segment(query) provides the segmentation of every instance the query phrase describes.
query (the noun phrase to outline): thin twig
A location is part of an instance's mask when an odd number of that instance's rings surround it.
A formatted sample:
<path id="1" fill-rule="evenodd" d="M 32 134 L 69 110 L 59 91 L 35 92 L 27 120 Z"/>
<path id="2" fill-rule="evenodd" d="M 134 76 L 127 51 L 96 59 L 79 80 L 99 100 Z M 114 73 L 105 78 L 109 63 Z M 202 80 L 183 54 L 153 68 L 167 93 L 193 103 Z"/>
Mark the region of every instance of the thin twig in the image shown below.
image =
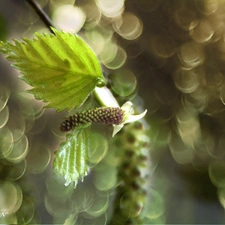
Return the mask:
<path id="1" fill-rule="evenodd" d="M 56 27 L 53 24 L 53 23 L 46 13 L 44 11 L 39 4 L 34 1 L 36 0 L 26 0 L 36 12 L 38 14 L 40 18 L 43 22 L 48 28 L 50 31 L 50 32 L 54 34 L 54 32 L 52 31 L 51 27 Z"/>

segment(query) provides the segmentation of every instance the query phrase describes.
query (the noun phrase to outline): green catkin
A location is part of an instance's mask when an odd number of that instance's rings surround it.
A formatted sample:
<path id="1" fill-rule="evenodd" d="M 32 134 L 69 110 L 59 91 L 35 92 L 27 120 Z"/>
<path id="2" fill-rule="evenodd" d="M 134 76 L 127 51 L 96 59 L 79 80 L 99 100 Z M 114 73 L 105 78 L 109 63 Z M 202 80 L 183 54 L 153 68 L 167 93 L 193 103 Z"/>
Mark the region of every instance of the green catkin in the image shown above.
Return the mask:
<path id="1" fill-rule="evenodd" d="M 148 172 L 149 168 L 150 161 L 149 156 L 149 139 L 146 133 L 146 128 L 144 127 L 142 122 L 135 122 L 124 127 L 121 133 L 117 138 L 116 144 L 116 148 L 119 151 L 123 151 L 121 158 L 121 162 L 118 171 L 118 177 L 120 185 L 117 188 L 117 194 L 114 201 L 114 211 L 109 225 L 130 225 L 143 224 L 145 219 L 144 211 L 144 207 L 146 204 L 149 189 L 148 184 L 148 180 L 149 180 L 146 176 Z"/>
<path id="2" fill-rule="evenodd" d="M 93 109 L 82 112 L 79 112 L 71 116 L 61 123 L 60 129 L 62 132 L 66 132 L 76 128 L 78 126 L 90 123 L 98 123 L 111 124 L 118 125 L 122 123 L 124 119 L 124 113 L 122 109 L 118 107 L 101 107 Z"/>

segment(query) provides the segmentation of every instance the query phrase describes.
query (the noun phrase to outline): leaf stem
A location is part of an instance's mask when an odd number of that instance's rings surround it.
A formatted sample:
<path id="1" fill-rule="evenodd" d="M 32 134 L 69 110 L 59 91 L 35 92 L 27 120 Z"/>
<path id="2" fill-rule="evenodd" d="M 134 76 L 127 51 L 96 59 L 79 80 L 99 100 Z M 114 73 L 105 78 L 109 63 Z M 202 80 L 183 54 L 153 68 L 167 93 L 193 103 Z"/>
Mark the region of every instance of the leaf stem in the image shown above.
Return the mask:
<path id="1" fill-rule="evenodd" d="M 35 0 L 26 0 L 30 5 L 36 12 L 39 16 L 40 18 L 43 22 L 48 28 L 50 32 L 54 34 L 54 33 L 51 28 L 51 27 L 55 27 L 52 21 L 51 20 L 41 7 Z"/>
<path id="2" fill-rule="evenodd" d="M 110 90 L 106 87 L 100 87 L 102 88 L 96 87 L 94 90 L 94 95 L 96 99 L 97 99 L 101 106 L 106 107 L 120 107 L 117 101 Z"/>

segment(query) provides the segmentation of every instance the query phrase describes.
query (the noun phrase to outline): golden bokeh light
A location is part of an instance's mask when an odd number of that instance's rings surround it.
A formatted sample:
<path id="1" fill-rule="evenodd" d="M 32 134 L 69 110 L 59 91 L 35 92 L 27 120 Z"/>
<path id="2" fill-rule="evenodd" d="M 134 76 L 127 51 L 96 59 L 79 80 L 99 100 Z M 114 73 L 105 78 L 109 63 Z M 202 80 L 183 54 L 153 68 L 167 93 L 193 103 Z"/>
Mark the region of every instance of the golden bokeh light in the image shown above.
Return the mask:
<path id="1" fill-rule="evenodd" d="M 69 199 L 70 199 L 74 190 L 73 185 L 64 186 L 64 181 L 62 178 L 49 176 L 49 177 L 46 178 L 45 183 L 48 195 L 53 199 L 54 199 L 60 202 L 64 202 Z"/>
<path id="2" fill-rule="evenodd" d="M 140 0 L 136 1 L 136 4 L 138 8 L 139 8 L 144 12 L 150 12 L 156 10 L 159 5 L 160 5 L 162 1 L 160 0 Z"/>
<path id="3" fill-rule="evenodd" d="M 203 13 L 201 14 L 209 15 L 213 13 L 215 13 L 219 6 L 219 1 L 221 0 L 217 1 L 219 0 L 198 0 L 194 1 L 196 7 L 199 12 Z"/>
<path id="4" fill-rule="evenodd" d="M 106 65 L 112 61 L 113 61 L 113 60 L 116 56 L 118 50 L 118 46 L 115 42 L 110 40 L 106 42 L 104 47 L 102 51 L 99 56 L 101 63 L 104 63 L 102 64 Z"/>
<path id="5" fill-rule="evenodd" d="M 10 109 L 10 114 L 8 124 L 7 122 L 7 127 L 9 128 L 13 135 L 13 140 L 16 141 L 17 141 L 24 135 L 26 127 L 25 119 L 23 115 L 18 112 L 11 110 Z"/>
<path id="6" fill-rule="evenodd" d="M 71 198 L 71 202 L 73 210 L 76 210 L 76 212 L 81 212 L 85 211 L 89 208 L 94 204 L 95 194 L 95 190 L 91 185 L 85 186 L 86 185 L 81 185 L 81 187 L 74 190 L 72 195 Z"/>
<path id="7" fill-rule="evenodd" d="M 108 143 L 105 137 L 104 136 L 97 133 L 92 133 L 90 137 L 90 142 L 91 144 L 90 149 L 88 153 L 88 158 L 89 162 L 94 164 L 94 165 L 100 162 L 106 155 L 108 151 Z"/>
<path id="8" fill-rule="evenodd" d="M 104 214 L 108 207 L 109 201 L 109 196 L 106 195 L 106 196 L 99 194 L 101 195 L 96 194 L 94 201 L 94 204 L 93 204 L 86 210 L 87 214 L 88 214 L 93 217 L 98 217 Z"/>
<path id="9" fill-rule="evenodd" d="M 206 20 L 200 20 L 196 26 L 190 31 L 190 35 L 194 41 L 198 43 L 202 43 L 209 42 L 212 37 L 213 37 L 215 31 L 215 27 L 214 29 L 213 24 L 210 24 L 210 21 Z"/>
<path id="10" fill-rule="evenodd" d="M 3 224 L 18 224 L 18 222 L 17 218 L 16 213 L 12 213 L 14 214 L 8 214 L 5 216 L 0 217 L 0 223 Z"/>
<path id="11" fill-rule="evenodd" d="M 147 203 L 145 214 L 146 217 L 150 219 L 156 219 L 163 215 L 165 209 L 163 204 L 164 204 L 163 198 L 162 197 L 158 191 L 153 189 L 150 189 L 150 193 L 149 200 Z"/>
<path id="12" fill-rule="evenodd" d="M 82 5 L 82 9 L 86 16 L 86 20 L 84 26 L 84 28 L 88 30 L 88 29 L 92 29 L 97 25 L 98 25 L 101 19 L 101 13 L 100 11 L 94 2 L 89 2 L 91 3 Z"/>
<path id="13" fill-rule="evenodd" d="M 197 17 L 197 15 L 195 11 L 192 11 L 187 8 L 183 7 L 180 7 L 175 13 L 174 18 L 175 16 L 175 21 L 178 26 L 185 30 L 191 30 L 196 26 L 198 22 Z"/>
<path id="14" fill-rule="evenodd" d="M 142 33 L 142 31 L 143 27 L 141 22 L 138 18 L 138 17 L 131 13 L 123 13 L 121 17 L 117 18 L 113 24 L 113 27 L 116 32 L 125 39 L 129 40 L 133 40 L 138 38 Z"/>
<path id="15" fill-rule="evenodd" d="M 34 218 L 35 210 L 35 206 L 31 198 L 27 197 L 28 196 L 23 196 L 23 201 L 21 206 L 17 212 L 16 214 L 18 219 L 18 224 L 20 224 L 24 223 L 28 224 L 33 222 L 32 219 Z"/>
<path id="16" fill-rule="evenodd" d="M 194 157 L 194 149 L 191 147 L 185 144 L 181 138 L 176 134 L 174 134 L 173 133 L 172 138 L 169 144 L 170 150 L 174 160 L 178 163 L 181 164 L 188 164 L 192 162 Z"/>
<path id="17" fill-rule="evenodd" d="M 179 58 L 181 63 L 185 69 L 192 69 L 202 64 L 203 64 L 205 58 L 202 46 L 197 44 L 198 43 L 192 42 L 187 42 L 182 45 L 179 50 L 178 55 Z"/>
<path id="18" fill-rule="evenodd" d="M 153 36 L 150 41 L 151 48 L 153 52 L 157 57 L 168 58 L 174 55 L 177 49 L 176 43 L 173 39 L 172 37 L 163 35 L 164 34 L 159 34 L 161 35 Z"/>
<path id="19" fill-rule="evenodd" d="M 11 181 L 15 181 L 20 179 L 25 173 L 27 168 L 27 162 L 28 161 L 24 160 L 21 162 L 16 164 L 8 165 L 4 165 L 3 169 L 3 173 L 5 170 L 7 174 L 7 179 Z"/>
<path id="20" fill-rule="evenodd" d="M 39 145 L 41 144 L 35 143 L 35 144 L 33 143 L 30 148 L 28 153 L 26 157 L 27 161 L 27 171 L 28 171 L 35 174 L 42 173 L 46 169 L 50 162 L 51 157 L 51 153 L 50 152 L 46 147 L 42 146 Z"/>
<path id="21" fill-rule="evenodd" d="M 111 189 L 115 187 L 117 183 L 117 170 L 115 166 L 111 165 L 104 165 L 107 167 L 102 167 L 102 169 L 98 168 L 98 166 L 95 170 L 94 182 L 93 180 L 93 182 L 95 187 L 100 191 L 106 191 Z"/>
<path id="22" fill-rule="evenodd" d="M 133 71 L 127 70 L 123 70 L 116 72 L 111 75 L 112 83 L 112 88 L 114 92 L 120 96 L 128 96 L 132 94 L 135 91 L 137 83 L 136 76 L 131 72 Z"/>
<path id="23" fill-rule="evenodd" d="M 195 111 L 188 111 L 187 109 L 185 110 L 181 110 L 176 114 L 177 122 L 177 126 L 178 132 L 181 138 L 185 145 L 192 147 L 194 149 L 196 145 L 201 137 L 201 129 L 199 120 L 198 115 Z"/>
<path id="24" fill-rule="evenodd" d="M 22 162 L 25 158 L 28 152 L 28 148 L 29 144 L 27 143 L 29 143 L 26 135 L 23 135 L 19 140 L 15 141 L 11 152 L 4 158 L 6 159 L 10 162 L 14 163 L 18 163 Z"/>
<path id="25" fill-rule="evenodd" d="M 120 15 L 121 15 L 124 10 L 124 0 L 96 0 L 96 3 L 100 11 L 107 17 L 116 17 Z"/>
<path id="26" fill-rule="evenodd" d="M 90 46 L 96 54 L 96 55 L 100 55 L 102 52 L 105 46 L 105 39 L 101 33 L 96 30 L 87 30 L 85 33 L 85 39 L 87 39 L 87 41 Z"/>
<path id="27" fill-rule="evenodd" d="M 22 203 L 22 191 L 20 187 L 16 184 L 12 182 L 8 181 L 1 181 L 0 188 L 0 210 L 2 213 L 4 212 L 8 214 L 12 214 L 16 212 L 20 207 Z"/>
<path id="28" fill-rule="evenodd" d="M 84 12 L 79 8 L 75 6 L 71 5 L 66 5 L 62 4 L 64 5 L 58 7 L 54 12 L 52 16 L 53 21 L 57 28 L 65 31 L 72 32 L 76 33 L 80 31 L 80 30 L 83 26 L 86 18 Z"/>
<path id="29" fill-rule="evenodd" d="M 0 112 L 0 129 L 5 126 L 8 121 L 9 117 L 9 110 L 7 106 L 1 111 Z"/>
<path id="30" fill-rule="evenodd" d="M 53 12 L 55 10 L 59 7 L 65 5 L 72 5 L 70 6 L 74 5 L 76 0 L 62 0 L 64 1 L 60 0 L 49 0 L 50 2 L 49 1 L 50 8 Z"/>
<path id="31" fill-rule="evenodd" d="M 219 188 L 224 188 L 225 186 L 225 161 L 223 160 L 213 160 L 212 162 L 211 160 L 209 167 L 208 172 L 209 170 L 209 175 L 210 179 L 215 186 Z"/>
<path id="32" fill-rule="evenodd" d="M 66 203 L 68 202 L 63 202 L 56 200 L 58 199 L 51 198 L 47 193 L 44 198 L 45 207 L 47 211 L 54 219 L 54 223 L 61 223 L 63 224 L 64 222 L 69 216 L 72 211 L 71 204 Z"/>
<path id="33" fill-rule="evenodd" d="M 119 47 L 118 48 L 117 52 L 115 56 L 112 60 L 112 61 L 105 63 L 105 66 L 110 69 L 113 70 L 119 69 L 120 68 L 125 64 L 127 57 L 127 55 L 123 48 Z"/>
<path id="34" fill-rule="evenodd" d="M 1 143 L 0 152 L 0 158 L 4 158 L 8 156 L 11 152 L 13 148 L 14 142 L 12 133 L 7 127 L 3 127 L 5 128 L 0 129 L 0 139 Z"/>
<path id="35" fill-rule="evenodd" d="M 190 70 L 185 70 L 181 68 L 178 68 L 173 74 L 173 76 L 174 82 L 178 90 L 179 90 L 184 93 L 191 93 L 197 90 L 197 89 L 200 84 L 200 78 L 199 80 L 200 72 L 202 72 L 198 69 L 199 70 L 194 69 Z"/>
<path id="36" fill-rule="evenodd" d="M 0 86 L 0 112 L 4 109 L 7 103 L 10 96 L 10 89 L 7 88 L 3 86 Z"/>

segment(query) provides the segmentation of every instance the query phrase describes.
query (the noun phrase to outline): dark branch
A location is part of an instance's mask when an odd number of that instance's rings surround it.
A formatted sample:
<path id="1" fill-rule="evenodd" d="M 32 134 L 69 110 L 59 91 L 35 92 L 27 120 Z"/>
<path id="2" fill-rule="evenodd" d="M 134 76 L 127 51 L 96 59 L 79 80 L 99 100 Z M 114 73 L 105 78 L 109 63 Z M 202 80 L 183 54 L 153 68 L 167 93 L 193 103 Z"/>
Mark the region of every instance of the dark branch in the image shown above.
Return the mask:
<path id="1" fill-rule="evenodd" d="M 39 16 L 40 18 L 43 22 L 48 28 L 50 31 L 50 32 L 54 34 L 54 33 L 51 29 L 51 27 L 56 27 L 53 24 L 53 23 L 46 13 L 43 10 L 35 1 L 36 0 L 26 0 L 36 12 Z"/>

